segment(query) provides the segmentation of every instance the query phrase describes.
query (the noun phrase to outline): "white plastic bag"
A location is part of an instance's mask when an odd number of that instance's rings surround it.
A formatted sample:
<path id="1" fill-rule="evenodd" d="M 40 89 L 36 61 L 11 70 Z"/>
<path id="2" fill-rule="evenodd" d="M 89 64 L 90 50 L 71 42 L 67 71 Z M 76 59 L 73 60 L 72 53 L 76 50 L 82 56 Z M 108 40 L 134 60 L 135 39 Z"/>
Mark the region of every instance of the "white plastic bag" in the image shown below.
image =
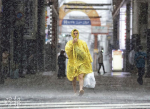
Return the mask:
<path id="1" fill-rule="evenodd" d="M 84 78 L 84 85 L 83 86 L 87 88 L 95 88 L 96 83 L 94 75 L 94 72 L 87 74 Z"/>

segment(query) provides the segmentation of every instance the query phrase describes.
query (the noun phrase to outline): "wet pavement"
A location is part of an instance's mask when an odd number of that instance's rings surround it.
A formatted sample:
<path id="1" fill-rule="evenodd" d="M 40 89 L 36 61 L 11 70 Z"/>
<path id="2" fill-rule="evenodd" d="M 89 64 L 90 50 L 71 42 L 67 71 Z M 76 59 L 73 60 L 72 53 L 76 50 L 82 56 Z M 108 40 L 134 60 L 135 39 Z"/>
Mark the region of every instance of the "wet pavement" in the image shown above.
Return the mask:
<path id="1" fill-rule="evenodd" d="M 26 75 L 26 78 L 12 79 L 9 78 L 6 80 L 4 85 L 0 84 L 0 106 L 2 109 L 9 108 L 19 108 L 30 109 L 34 108 L 35 109 L 54 108 L 57 109 L 62 108 L 67 109 L 79 108 L 77 109 L 84 108 L 90 109 L 109 108 L 150 108 L 150 79 L 148 78 L 144 78 L 144 83 L 143 85 L 139 85 L 136 81 L 137 76 L 136 74 L 132 75 L 128 72 L 117 72 L 107 73 L 103 75 L 99 75 L 95 73 L 96 82 L 97 82 L 95 89 L 90 89 L 84 88 L 85 92 L 85 94 L 81 97 L 77 96 L 79 95 L 74 95 L 71 82 L 66 79 L 68 78 L 57 79 L 56 75 L 53 71 L 52 73 L 48 72 L 43 72 L 45 73 L 41 73 L 34 75 Z M 79 86 L 78 83 L 77 86 Z"/>

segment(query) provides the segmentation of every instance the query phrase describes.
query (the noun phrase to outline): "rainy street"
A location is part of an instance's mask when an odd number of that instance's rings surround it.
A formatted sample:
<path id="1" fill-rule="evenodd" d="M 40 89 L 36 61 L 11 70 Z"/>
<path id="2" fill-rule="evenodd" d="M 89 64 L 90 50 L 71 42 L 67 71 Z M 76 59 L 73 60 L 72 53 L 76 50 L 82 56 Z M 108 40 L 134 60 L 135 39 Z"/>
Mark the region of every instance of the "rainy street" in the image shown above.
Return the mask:
<path id="1" fill-rule="evenodd" d="M 96 81 L 96 85 L 95 89 L 89 89 L 85 88 L 85 94 L 81 97 L 77 95 L 74 95 L 71 82 L 69 82 L 66 78 L 62 79 L 57 79 L 55 74 L 46 76 L 46 72 L 45 74 L 29 75 L 27 75 L 27 77 L 23 79 L 22 78 L 15 80 L 7 79 L 4 86 L 1 85 L 0 102 L 1 100 L 0 104 L 3 109 L 8 108 L 15 108 L 13 107 L 17 106 L 20 108 L 28 109 L 28 108 L 32 109 L 33 108 L 37 109 L 50 108 L 58 109 L 61 108 L 69 109 L 78 108 L 97 109 L 102 108 L 120 108 L 118 109 L 125 108 L 150 108 L 150 103 L 149 105 L 150 100 L 149 96 L 150 92 L 149 93 L 150 87 L 150 82 L 149 78 L 144 80 L 144 84 L 143 86 L 139 85 L 136 81 L 136 75 L 131 75 L 130 73 L 116 72 L 118 73 L 113 73 L 110 75 L 107 74 L 100 76 L 95 73 Z M 115 75 L 118 74 L 117 76 Z"/>
<path id="2" fill-rule="evenodd" d="M 132 109 L 150 109 L 150 28 L 150 0 L 0 0 L 0 109 Z"/>

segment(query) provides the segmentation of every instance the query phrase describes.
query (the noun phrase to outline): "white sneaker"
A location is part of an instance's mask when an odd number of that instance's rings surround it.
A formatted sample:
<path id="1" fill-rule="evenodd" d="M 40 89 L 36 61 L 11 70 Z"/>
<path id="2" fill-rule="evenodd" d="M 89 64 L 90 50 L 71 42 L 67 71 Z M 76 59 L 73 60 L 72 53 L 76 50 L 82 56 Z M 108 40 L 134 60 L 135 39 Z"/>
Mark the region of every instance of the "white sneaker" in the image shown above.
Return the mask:
<path id="1" fill-rule="evenodd" d="M 82 96 L 84 94 L 84 90 L 83 89 L 79 91 L 79 96 Z"/>
<path id="2" fill-rule="evenodd" d="M 75 93 L 74 92 L 74 96 L 77 96 L 79 94 Z"/>

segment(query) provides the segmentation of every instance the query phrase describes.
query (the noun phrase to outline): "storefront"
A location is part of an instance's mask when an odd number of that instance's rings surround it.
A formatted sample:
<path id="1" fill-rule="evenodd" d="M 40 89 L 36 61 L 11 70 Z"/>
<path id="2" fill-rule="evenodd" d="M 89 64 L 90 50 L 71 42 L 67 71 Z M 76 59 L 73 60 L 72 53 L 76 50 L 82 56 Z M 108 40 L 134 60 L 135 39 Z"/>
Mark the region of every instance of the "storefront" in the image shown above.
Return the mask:
<path id="1" fill-rule="evenodd" d="M 113 32 L 114 36 L 114 49 L 117 50 L 119 49 L 120 50 L 124 53 L 122 55 L 123 57 L 123 62 L 122 60 L 123 65 L 122 67 L 122 71 L 128 71 L 129 68 L 128 55 L 131 49 L 131 45 L 132 33 L 132 8 L 131 1 L 125 1 L 127 2 L 122 2 L 118 8 L 119 12 L 118 13 L 114 18 L 114 34 Z M 115 43 L 116 40 L 118 40 L 118 43 Z"/>

